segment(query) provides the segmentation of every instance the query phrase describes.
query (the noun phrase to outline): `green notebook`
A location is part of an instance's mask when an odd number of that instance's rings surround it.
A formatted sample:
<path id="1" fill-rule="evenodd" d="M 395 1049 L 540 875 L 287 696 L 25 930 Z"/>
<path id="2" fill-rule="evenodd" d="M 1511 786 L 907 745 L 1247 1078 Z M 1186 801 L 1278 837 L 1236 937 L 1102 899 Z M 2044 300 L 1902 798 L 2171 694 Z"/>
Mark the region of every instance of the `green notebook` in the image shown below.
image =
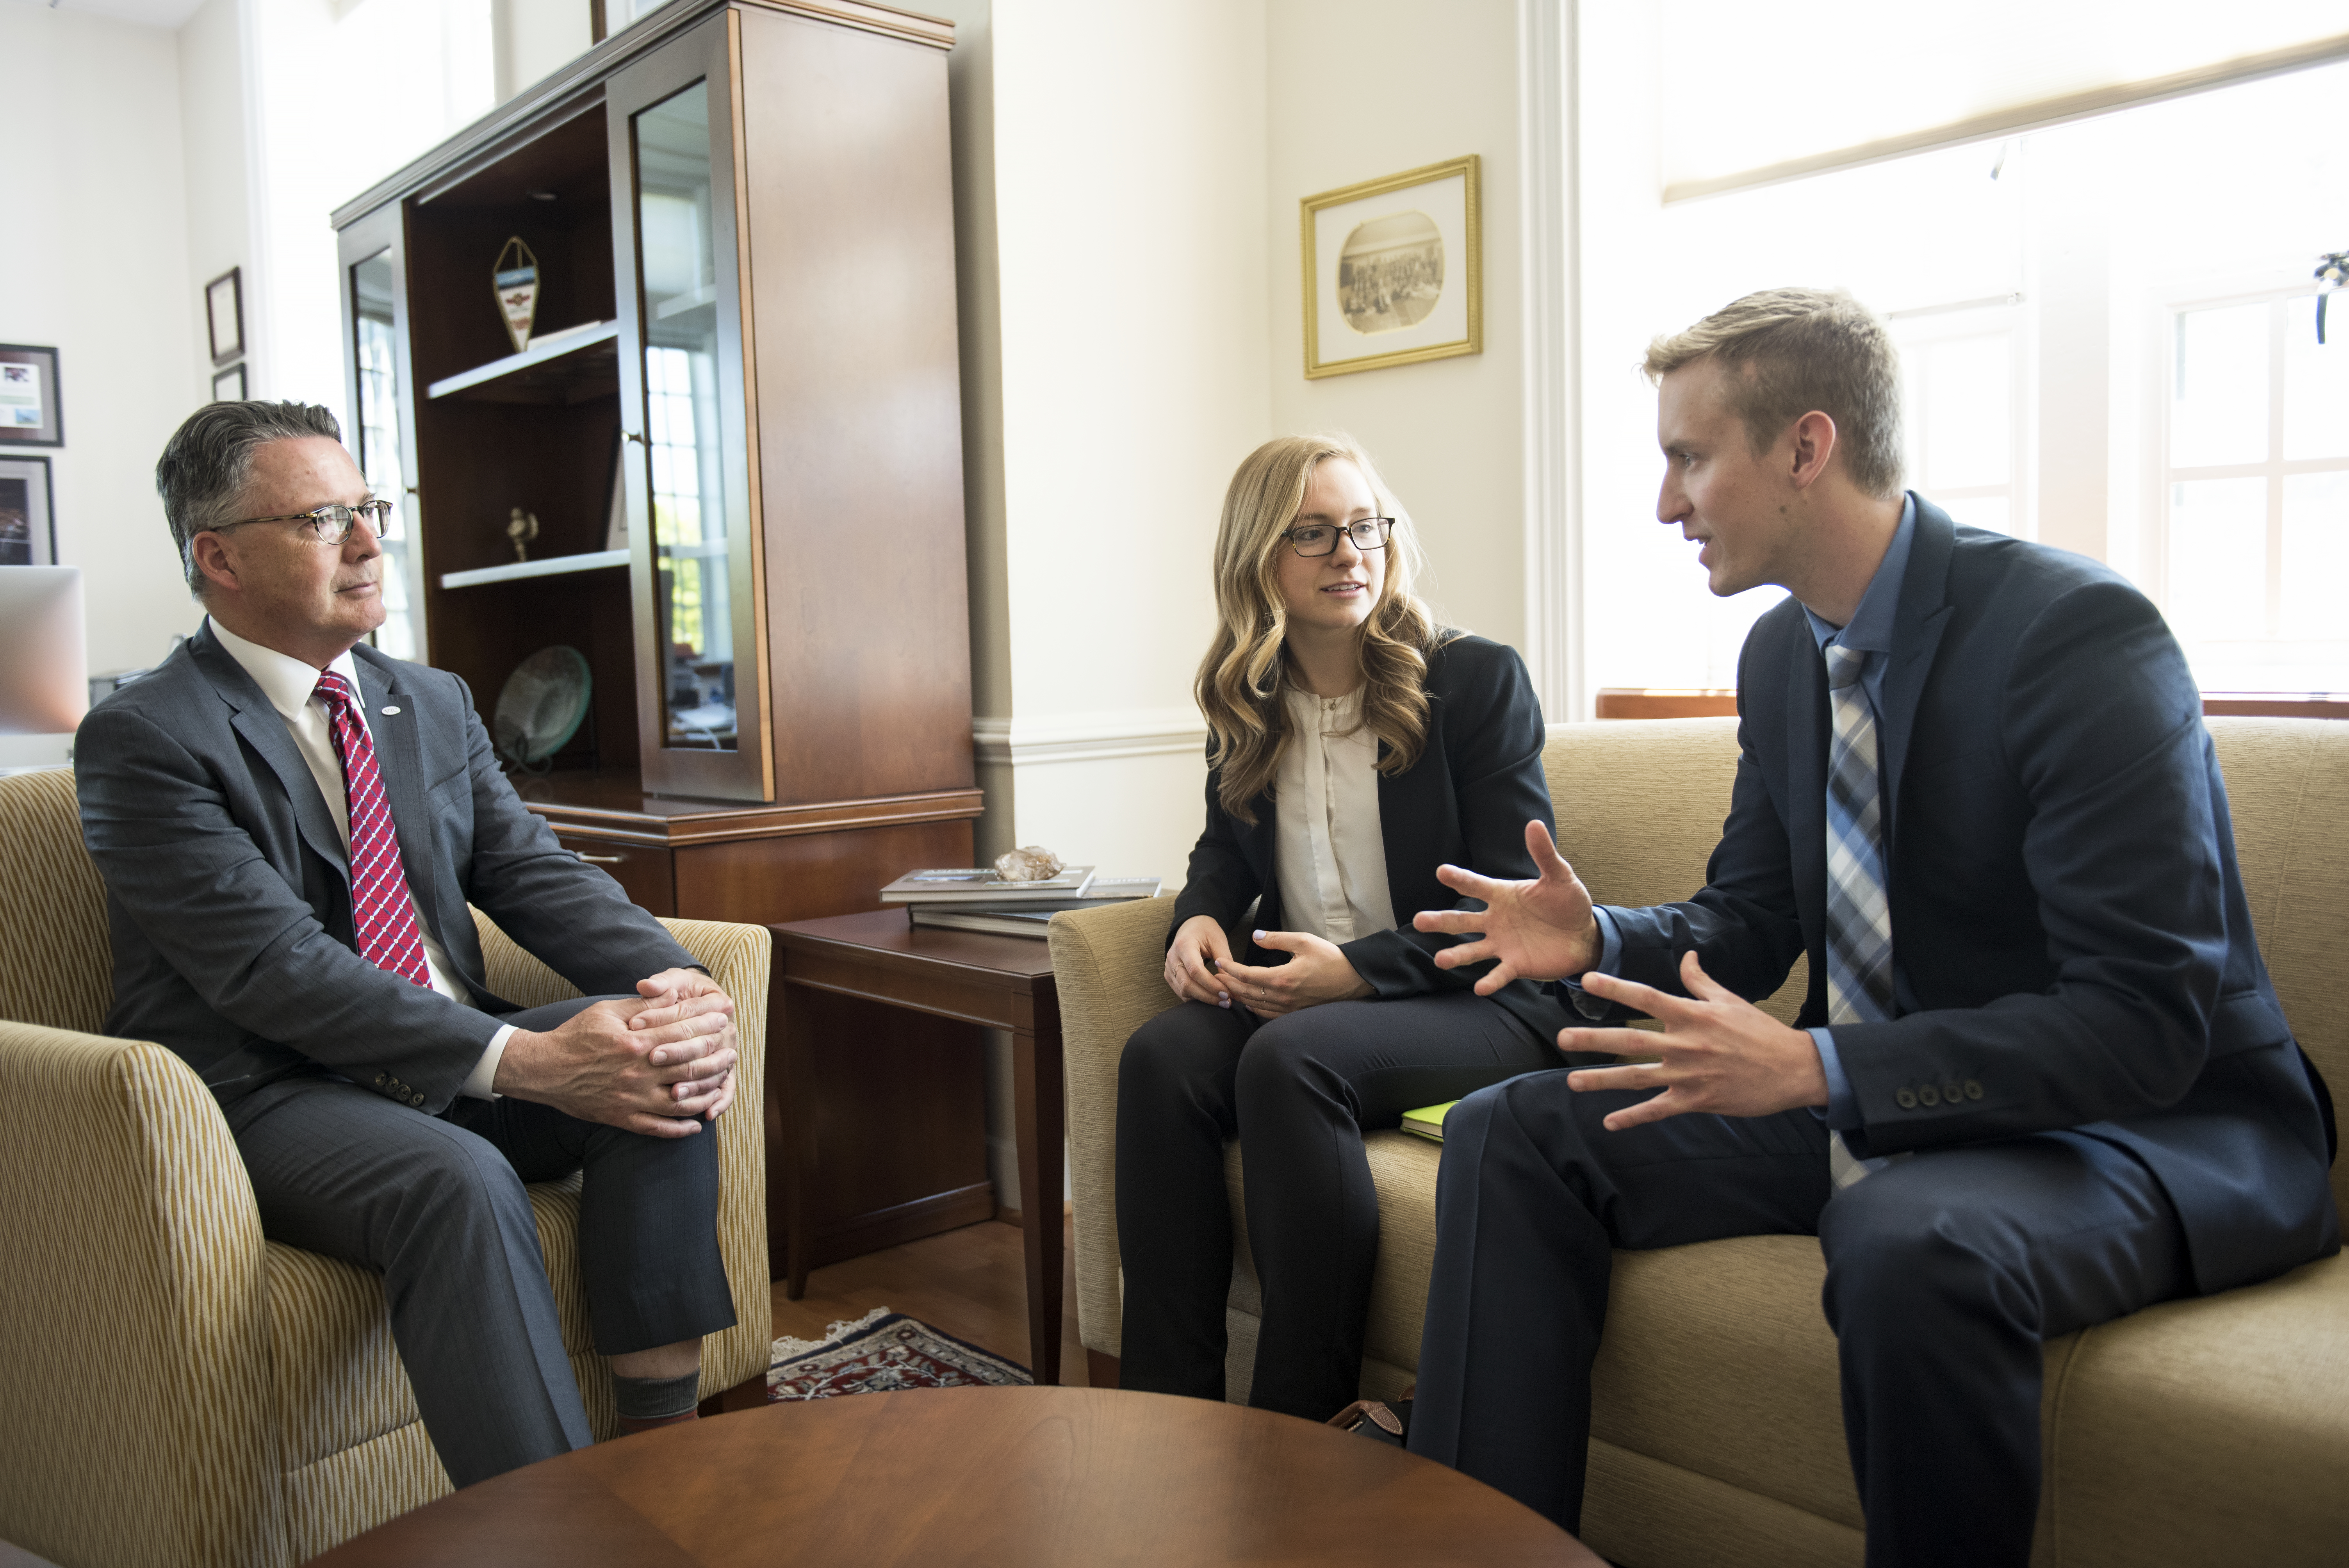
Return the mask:
<path id="1" fill-rule="evenodd" d="M 1444 1140 L 1443 1123 L 1450 1109 L 1459 1102 L 1454 1100 L 1405 1111 L 1401 1119 L 1401 1130 L 1441 1143 Z"/>

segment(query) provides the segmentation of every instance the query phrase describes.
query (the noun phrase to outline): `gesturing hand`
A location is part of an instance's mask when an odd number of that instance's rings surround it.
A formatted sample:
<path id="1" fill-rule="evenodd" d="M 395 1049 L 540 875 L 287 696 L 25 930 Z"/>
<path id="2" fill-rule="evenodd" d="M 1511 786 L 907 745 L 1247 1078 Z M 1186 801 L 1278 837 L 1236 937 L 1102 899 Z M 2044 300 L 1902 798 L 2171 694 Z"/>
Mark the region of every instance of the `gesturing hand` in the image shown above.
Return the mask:
<path id="1" fill-rule="evenodd" d="M 1180 998 L 1229 1007 L 1228 985 L 1216 972 L 1232 962 L 1227 937 L 1220 923 L 1209 916 L 1198 915 L 1186 920 L 1177 931 L 1167 951 L 1164 972 L 1168 985 Z"/>
<path id="2" fill-rule="evenodd" d="M 1327 1002 L 1371 995 L 1373 988 L 1357 973 L 1338 945 L 1309 933 L 1254 932 L 1257 945 L 1292 954 L 1288 964 L 1274 966 L 1249 966 L 1226 961 L 1220 965 L 1231 989 L 1249 1010 L 1266 1020 Z"/>
<path id="3" fill-rule="evenodd" d="M 688 1076 L 671 1086 L 678 1101 L 699 1098 L 708 1101 L 700 1115 L 712 1122 L 733 1102 L 733 1063 L 740 1049 L 732 999 L 709 975 L 697 969 L 673 968 L 638 982 L 636 989 L 648 1005 L 627 1020 L 630 1030 L 642 1033 L 654 1047 L 649 1059 L 655 1067 L 690 1063 Z M 723 1027 L 713 1033 L 704 1033 L 711 1017 L 723 1017 Z"/>
<path id="4" fill-rule="evenodd" d="M 1449 864 L 1437 867 L 1437 877 L 1448 886 L 1487 905 L 1484 912 L 1423 911 L 1413 916 L 1414 928 L 1423 932 L 1474 935 L 1478 938 L 1436 952 L 1434 964 L 1445 969 L 1496 958 L 1496 967 L 1475 982 L 1475 993 L 1488 996 L 1516 978 L 1547 981 L 1581 973 L 1597 961 L 1600 945 L 1591 897 L 1570 866 L 1558 855 L 1547 829 L 1537 819 L 1526 825 L 1526 844 L 1539 875 L 1534 881 L 1503 881 Z"/>
<path id="5" fill-rule="evenodd" d="M 1764 1116 L 1800 1106 L 1825 1107 L 1828 1102 L 1826 1079 L 1816 1044 L 1807 1032 L 1789 1027 L 1710 979 L 1692 951 L 1683 956 L 1680 973 L 1691 996 L 1679 998 L 1636 983 L 1594 972 L 1580 981 L 1588 992 L 1641 1011 L 1664 1023 L 1664 1033 L 1637 1036 L 1640 1046 L 1660 1047 L 1660 1062 L 1574 1070 L 1567 1080 L 1574 1090 L 1664 1088 L 1665 1092 L 1608 1115 L 1603 1125 L 1614 1131 L 1693 1110 L 1741 1117 Z M 1619 1029 L 1568 1028 L 1557 1037 L 1560 1049 L 1614 1053 L 1625 1047 L 1625 1034 Z"/>

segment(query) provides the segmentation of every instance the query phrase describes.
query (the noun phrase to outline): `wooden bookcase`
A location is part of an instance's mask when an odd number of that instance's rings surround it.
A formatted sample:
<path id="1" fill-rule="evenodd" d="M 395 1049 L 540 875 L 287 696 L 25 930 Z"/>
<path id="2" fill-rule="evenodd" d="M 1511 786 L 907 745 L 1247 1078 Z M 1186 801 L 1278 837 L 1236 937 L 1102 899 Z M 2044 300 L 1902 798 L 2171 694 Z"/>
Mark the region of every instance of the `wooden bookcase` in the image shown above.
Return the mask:
<path id="1" fill-rule="evenodd" d="M 915 864 L 967 864 L 981 799 L 973 779 L 946 59 L 951 25 L 858 0 L 674 0 L 336 211 L 353 448 L 376 490 L 400 502 L 388 550 L 398 589 L 379 645 L 466 679 L 487 724 L 511 671 L 534 650 L 564 644 L 584 655 L 595 682 L 590 718 L 542 774 L 516 774 L 517 788 L 569 846 L 657 913 L 767 923 L 875 908 L 879 886 Z M 837 1256 L 990 1214 L 975 1030 L 869 1016 L 845 1001 L 825 1023 L 858 1043 L 820 1093 L 841 1179 L 827 1181 L 821 1253 Z M 536 255 L 540 292 L 531 345 L 518 354 L 498 311 L 492 270 L 510 237 Z M 516 562 L 504 525 L 517 506 L 540 521 L 527 562 Z M 616 483 L 626 518 L 625 548 L 610 547 Z"/>

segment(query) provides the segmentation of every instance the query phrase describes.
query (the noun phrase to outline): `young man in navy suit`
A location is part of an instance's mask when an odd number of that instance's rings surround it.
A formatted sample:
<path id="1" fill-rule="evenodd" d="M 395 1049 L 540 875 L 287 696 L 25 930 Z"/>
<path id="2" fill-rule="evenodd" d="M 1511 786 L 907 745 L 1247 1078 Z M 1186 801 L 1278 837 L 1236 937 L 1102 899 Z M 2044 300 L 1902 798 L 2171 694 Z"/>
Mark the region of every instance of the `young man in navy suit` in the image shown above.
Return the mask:
<path id="1" fill-rule="evenodd" d="M 1817 1234 L 1828 1265 L 1823 1305 L 1838 1338 L 1847 1445 L 1867 1520 L 1868 1563 L 2025 1564 L 2039 1501 L 2042 1342 L 2162 1300 L 2248 1284 L 2338 1249 L 2323 1090 L 2288 1030 L 2252 937 L 2220 776 L 2190 671 L 2156 607 L 2116 573 L 2084 558 L 1963 526 L 1899 485 L 1897 356 L 1880 324 L 1845 294 L 1782 289 L 1748 296 L 1649 351 L 1667 467 L 1657 515 L 1695 542 L 1716 595 L 1778 583 L 1791 595 L 1757 622 L 1740 656 L 1740 768 L 1705 887 L 1685 903 L 1645 909 L 1599 908 L 1537 823 L 1526 829 L 1539 879 L 1505 883 L 1453 867 L 1438 874 L 1487 910 L 1419 913 L 1421 930 L 1483 934 L 1438 955 L 1445 965 L 1499 960 L 1477 988 L 1548 979 L 1594 1024 L 1646 1013 L 1663 1022 L 1660 1063 L 1526 1075 L 1465 1099 L 1449 1117 L 1437 1198 L 1439 1229 L 1410 1447 L 1488 1481 L 1573 1529 L 1581 1511 L 1592 1363 L 1603 1326 L 1611 1252 L 1756 1233 Z M 1781 985 L 1799 953 L 1811 965 L 1799 1028 L 1753 1006 Z M 1605 1028 L 1567 1028 L 1562 1049 L 1609 1050 Z"/>

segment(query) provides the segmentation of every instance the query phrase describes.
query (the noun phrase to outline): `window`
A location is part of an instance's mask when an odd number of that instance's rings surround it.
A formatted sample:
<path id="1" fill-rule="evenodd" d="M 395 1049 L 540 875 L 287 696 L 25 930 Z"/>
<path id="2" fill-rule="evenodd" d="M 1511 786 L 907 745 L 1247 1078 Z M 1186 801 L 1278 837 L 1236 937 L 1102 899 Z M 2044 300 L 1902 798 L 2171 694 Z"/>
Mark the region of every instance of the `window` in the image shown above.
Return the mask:
<path id="1" fill-rule="evenodd" d="M 2033 536 L 2032 510 L 2023 466 L 2029 437 L 2023 417 L 2030 403 L 2019 294 L 1894 312 L 1889 323 L 1901 352 L 1907 483 L 1961 523 L 2025 538 Z"/>
<path id="2" fill-rule="evenodd" d="M 2349 292 L 2334 297 L 2329 345 L 2315 345 L 2312 273 L 2320 254 L 2349 247 L 2349 144 L 2336 132 L 2349 64 L 2320 66 L 2064 124 L 1666 203 L 1654 169 L 1682 119 L 1729 111 L 1685 88 L 1687 39 L 1644 38 L 1621 12 L 1580 13 L 1577 172 L 1580 605 L 1575 623 L 1586 688 L 1733 686 L 1742 638 L 1775 590 L 1713 601 L 1684 545 L 1651 521 L 1659 473 L 1652 394 L 1635 370 L 1645 345 L 1755 289 L 1793 284 L 1844 287 L 1886 317 L 1902 353 L 1907 483 L 1964 522 L 2090 554 L 2137 581 L 2170 618 L 2204 690 L 2295 693 L 2349 691 Z"/>
<path id="3" fill-rule="evenodd" d="M 2340 686 L 2349 667 L 2349 619 L 2338 598 L 2349 582 L 2349 343 L 2316 344 L 2313 294 L 2302 292 L 2280 297 L 2199 304 L 2169 311 L 2168 397 L 2163 447 L 2165 525 L 2159 535 L 2161 599 L 2206 690 L 2323 692 Z"/>
<path id="4" fill-rule="evenodd" d="M 1662 462 L 1654 440 L 1655 396 L 1636 370 L 1650 336 L 1682 328 L 1746 292 L 1793 284 L 1844 287 L 1887 317 L 1903 356 L 1908 483 L 1970 523 L 2030 534 L 2027 379 L 2030 356 L 2023 294 L 2025 201 L 2016 160 L 2000 145 L 1971 145 L 1683 203 L 1586 216 L 1583 284 L 1585 443 L 1583 457 L 1584 665 L 1590 687 L 1733 687 L 1740 649 L 1754 620 L 1785 597 L 1778 588 L 1759 588 L 1723 601 L 1712 597 L 1692 548 L 1652 520 Z"/>
<path id="5" fill-rule="evenodd" d="M 674 576 L 669 596 L 668 633 L 678 656 L 695 660 L 706 655 L 707 607 L 703 582 L 705 536 L 701 499 L 701 442 L 697 428 L 696 377 L 709 380 L 709 367 L 685 348 L 651 346 L 646 351 L 654 533 L 663 570 Z"/>

